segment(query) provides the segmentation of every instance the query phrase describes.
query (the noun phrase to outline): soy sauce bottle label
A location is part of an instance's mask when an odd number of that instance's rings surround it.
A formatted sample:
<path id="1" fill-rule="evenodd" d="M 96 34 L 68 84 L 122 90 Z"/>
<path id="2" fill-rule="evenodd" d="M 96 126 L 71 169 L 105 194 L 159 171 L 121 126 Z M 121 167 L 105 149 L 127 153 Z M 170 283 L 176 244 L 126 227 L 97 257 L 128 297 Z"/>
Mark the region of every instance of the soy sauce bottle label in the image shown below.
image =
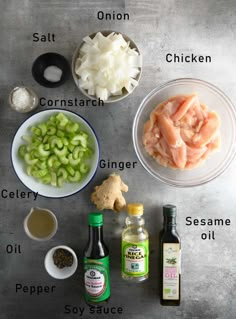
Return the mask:
<path id="1" fill-rule="evenodd" d="M 100 302 L 108 299 L 110 295 L 110 285 L 109 262 L 109 256 L 99 259 L 94 259 L 84 258 L 84 271 L 85 293 L 85 300 L 93 302 Z"/>
<path id="2" fill-rule="evenodd" d="M 180 264 L 180 260 L 181 256 L 180 251 L 180 245 L 177 243 L 164 243 L 163 246 L 163 299 L 168 300 L 178 300 L 179 298 L 179 284 Z"/>
<path id="3" fill-rule="evenodd" d="M 137 277 L 145 275 L 148 273 L 148 249 L 149 245 L 148 240 L 147 240 L 140 243 L 131 243 L 124 241 L 122 241 L 122 271 L 123 273 L 132 277 Z"/>

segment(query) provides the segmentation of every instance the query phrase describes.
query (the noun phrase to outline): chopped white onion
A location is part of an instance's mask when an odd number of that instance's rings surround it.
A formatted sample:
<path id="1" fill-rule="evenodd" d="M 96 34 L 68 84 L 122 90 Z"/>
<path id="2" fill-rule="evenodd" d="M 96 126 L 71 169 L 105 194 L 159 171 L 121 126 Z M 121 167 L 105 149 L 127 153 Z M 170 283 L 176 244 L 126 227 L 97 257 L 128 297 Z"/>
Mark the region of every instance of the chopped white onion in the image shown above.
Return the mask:
<path id="1" fill-rule="evenodd" d="M 80 54 L 75 64 L 75 73 L 80 77 L 79 81 L 79 85 L 82 89 L 87 90 L 89 95 L 94 95 L 98 98 L 105 101 L 111 96 L 122 95 L 122 89 L 126 89 L 130 93 L 134 87 L 138 85 L 138 81 L 134 79 L 140 74 L 140 69 L 142 65 L 142 60 L 140 54 L 134 49 L 130 49 L 130 43 L 125 41 L 125 40 L 121 34 L 117 34 L 113 32 L 106 37 L 102 35 L 99 31 L 92 40 L 89 36 L 88 36 L 83 39 L 84 43 L 80 50 Z"/>

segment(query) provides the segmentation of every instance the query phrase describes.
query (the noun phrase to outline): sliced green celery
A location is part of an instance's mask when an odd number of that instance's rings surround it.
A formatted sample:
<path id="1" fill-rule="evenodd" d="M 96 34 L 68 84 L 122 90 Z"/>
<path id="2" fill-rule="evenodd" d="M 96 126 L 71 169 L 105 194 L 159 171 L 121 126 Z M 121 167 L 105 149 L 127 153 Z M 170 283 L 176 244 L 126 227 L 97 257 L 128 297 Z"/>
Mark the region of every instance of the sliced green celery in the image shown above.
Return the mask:
<path id="1" fill-rule="evenodd" d="M 93 150 L 91 148 L 87 147 L 86 152 L 85 150 L 84 155 L 86 158 L 90 158 L 93 154 Z"/>
<path id="2" fill-rule="evenodd" d="M 50 148 L 50 144 L 46 143 L 44 145 L 44 150 L 48 151 Z"/>
<path id="3" fill-rule="evenodd" d="M 40 158 L 40 155 L 37 149 L 33 149 L 29 152 L 31 157 L 32 158 Z"/>
<path id="4" fill-rule="evenodd" d="M 61 130 L 57 130 L 56 135 L 61 138 L 62 137 L 66 136 L 65 135 L 65 133 Z"/>
<path id="5" fill-rule="evenodd" d="M 48 174 L 48 170 L 46 169 L 40 169 L 42 170 L 38 170 L 33 173 L 33 176 L 36 178 L 40 179 Z"/>
<path id="6" fill-rule="evenodd" d="M 33 126 L 34 127 L 30 127 L 32 128 L 30 129 L 32 133 L 33 133 L 37 136 L 41 136 L 41 132 L 40 128 Z"/>
<path id="7" fill-rule="evenodd" d="M 62 149 L 58 149 L 56 146 L 53 150 L 53 152 L 58 156 L 64 156 L 68 154 L 68 150 L 66 146 L 62 146 L 64 147 Z"/>
<path id="8" fill-rule="evenodd" d="M 51 126 L 48 126 L 47 130 L 47 134 L 50 135 L 55 135 L 56 133 L 56 127 L 49 125 Z"/>
<path id="9" fill-rule="evenodd" d="M 36 167 L 38 167 L 40 169 L 47 169 L 48 166 L 46 161 L 42 161 L 44 162 L 40 162 L 36 163 Z"/>
<path id="10" fill-rule="evenodd" d="M 56 155 L 51 155 L 48 159 L 48 161 L 47 162 L 49 167 L 52 168 L 53 167 L 53 163 L 58 160 Z"/>
<path id="11" fill-rule="evenodd" d="M 69 160 L 66 156 L 65 154 L 64 156 L 60 156 L 59 158 L 61 163 L 65 165 L 67 165 L 69 162 Z"/>
<path id="12" fill-rule="evenodd" d="M 73 152 L 75 148 L 75 146 L 69 143 L 68 148 L 70 152 Z"/>
<path id="13" fill-rule="evenodd" d="M 55 187 L 62 187 L 65 182 L 77 182 L 90 170 L 89 166 L 85 163 L 84 159 L 91 156 L 94 152 L 89 147 L 88 134 L 80 130 L 80 127 L 78 123 L 71 120 L 62 113 L 57 113 L 49 118 L 48 120 L 30 128 L 32 133 L 30 137 L 26 135 L 21 138 L 27 143 L 22 145 L 21 145 L 18 150 L 19 157 L 23 158 L 26 164 L 26 171 L 29 176 L 32 176 L 39 180 L 39 182 L 46 184 L 50 184 Z"/>
<path id="14" fill-rule="evenodd" d="M 63 146 L 63 143 L 61 138 L 57 137 L 53 137 L 55 138 L 51 139 L 50 143 L 51 147 L 57 146 L 60 150 Z"/>
<path id="15" fill-rule="evenodd" d="M 85 163 L 81 163 L 80 166 L 80 171 L 82 174 L 86 174 L 89 170 L 89 166 Z"/>
<path id="16" fill-rule="evenodd" d="M 63 177 L 58 177 L 57 180 L 57 185 L 58 187 L 62 187 L 64 182 L 64 181 Z"/>
<path id="17" fill-rule="evenodd" d="M 71 144 L 75 145 L 79 145 L 79 144 L 83 146 L 83 147 L 87 147 L 87 138 L 84 136 L 80 134 L 78 134 L 74 136 L 71 141 Z"/>
<path id="18" fill-rule="evenodd" d="M 69 163 L 73 166 L 75 166 L 79 164 L 81 160 L 80 158 L 74 159 L 72 154 L 69 154 L 68 159 L 69 159 Z"/>
<path id="19" fill-rule="evenodd" d="M 72 176 L 76 175 L 75 174 L 75 170 L 70 166 L 68 165 L 65 167 L 68 173 Z"/>
<path id="20" fill-rule="evenodd" d="M 55 161 L 53 165 L 53 168 L 56 169 L 60 167 L 61 166 L 61 162 L 58 160 L 59 161 Z"/>
<path id="21" fill-rule="evenodd" d="M 33 165 L 37 163 L 38 161 L 38 159 L 33 159 L 31 158 L 29 153 L 26 153 L 24 156 L 24 158 L 25 162 L 29 165 Z"/>
<path id="22" fill-rule="evenodd" d="M 69 121 L 67 117 L 62 113 L 59 113 L 56 115 L 56 119 L 59 121 L 59 125 L 63 127 L 65 127 Z"/>
<path id="23" fill-rule="evenodd" d="M 49 150 L 45 150 L 44 148 L 44 144 L 40 144 L 38 148 L 38 151 L 41 156 L 45 157 L 50 155 L 50 151 Z"/>
<path id="24" fill-rule="evenodd" d="M 29 167 L 28 165 L 26 169 L 27 175 L 32 176 L 32 172 L 34 168 L 33 165 L 29 165 Z"/>
<path id="25" fill-rule="evenodd" d="M 57 115 L 54 115 L 50 117 L 47 122 L 52 124 L 55 125 L 57 121 L 56 116 Z"/>
<path id="26" fill-rule="evenodd" d="M 69 144 L 69 142 L 67 138 L 66 137 L 62 137 L 61 139 L 63 144 L 66 146 L 70 145 Z"/>
<path id="27" fill-rule="evenodd" d="M 66 180 L 68 176 L 68 171 L 67 173 L 66 169 L 61 167 L 61 168 L 58 169 L 57 174 L 58 177 L 62 177 L 65 181 Z"/>
<path id="28" fill-rule="evenodd" d="M 57 176 L 55 172 L 51 172 L 51 185 L 56 187 L 57 185 Z"/>
<path id="29" fill-rule="evenodd" d="M 68 176 L 68 180 L 71 182 L 79 182 L 81 179 L 81 175 L 79 171 L 76 171 L 74 176 L 72 177 L 73 176 Z"/>
<path id="30" fill-rule="evenodd" d="M 32 137 L 27 135 L 24 135 L 20 138 L 22 138 L 22 140 L 28 143 L 31 143 L 32 141 Z"/>
<path id="31" fill-rule="evenodd" d="M 49 135 L 45 135 L 43 139 L 43 143 L 47 143 L 49 139 Z"/>
<path id="32" fill-rule="evenodd" d="M 71 123 L 68 123 L 66 127 L 66 131 L 69 133 L 74 133 L 78 132 L 79 128 L 79 124 L 75 122 Z"/>
<path id="33" fill-rule="evenodd" d="M 51 182 L 51 176 L 48 174 L 47 174 L 41 178 L 40 181 L 44 184 L 50 184 Z"/>
<path id="34" fill-rule="evenodd" d="M 81 146 L 76 146 L 74 149 L 72 155 L 73 153 L 73 158 L 76 159 L 78 158 L 82 158 L 84 154 L 84 152 L 86 149 Z"/>
<path id="35" fill-rule="evenodd" d="M 41 135 L 44 136 L 46 135 L 47 131 L 47 125 L 44 123 L 40 123 L 38 126 L 38 127 L 41 131 Z"/>
<path id="36" fill-rule="evenodd" d="M 18 155 L 22 158 L 24 158 L 24 156 L 27 151 L 27 146 L 24 144 L 20 146 L 18 150 Z"/>

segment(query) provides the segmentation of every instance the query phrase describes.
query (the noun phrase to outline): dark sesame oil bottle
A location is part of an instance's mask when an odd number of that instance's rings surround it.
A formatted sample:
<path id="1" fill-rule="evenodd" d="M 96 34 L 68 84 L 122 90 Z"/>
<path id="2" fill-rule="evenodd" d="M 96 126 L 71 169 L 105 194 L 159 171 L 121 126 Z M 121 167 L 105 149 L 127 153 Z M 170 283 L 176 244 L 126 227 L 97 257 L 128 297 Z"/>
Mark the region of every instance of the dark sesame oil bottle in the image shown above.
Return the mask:
<path id="1" fill-rule="evenodd" d="M 179 306 L 181 298 L 181 241 L 176 229 L 176 206 L 171 205 L 167 205 L 163 207 L 164 225 L 160 235 L 161 267 L 161 296 L 160 300 L 162 305 L 169 306 Z"/>

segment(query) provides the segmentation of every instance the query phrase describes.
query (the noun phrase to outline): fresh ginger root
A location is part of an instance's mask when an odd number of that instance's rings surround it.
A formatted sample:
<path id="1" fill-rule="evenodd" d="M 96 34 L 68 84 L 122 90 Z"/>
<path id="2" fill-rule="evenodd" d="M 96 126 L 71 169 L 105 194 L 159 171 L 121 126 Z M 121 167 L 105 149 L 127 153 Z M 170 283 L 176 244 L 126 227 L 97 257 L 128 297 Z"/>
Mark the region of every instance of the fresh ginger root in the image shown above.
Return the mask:
<path id="1" fill-rule="evenodd" d="M 96 205 L 99 210 L 110 209 L 114 211 L 119 212 L 123 210 L 125 208 L 126 204 L 125 198 L 123 197 L 122 192 L 127 192 L 128 190 L 128 186 L 122 181 L 120 176 L 118 175 L 112 174 L 106 180 L 105 179 L 101 185 L 95 187 L 95 191 L 92 193 L 91 197 L 91 201 Z"/>

